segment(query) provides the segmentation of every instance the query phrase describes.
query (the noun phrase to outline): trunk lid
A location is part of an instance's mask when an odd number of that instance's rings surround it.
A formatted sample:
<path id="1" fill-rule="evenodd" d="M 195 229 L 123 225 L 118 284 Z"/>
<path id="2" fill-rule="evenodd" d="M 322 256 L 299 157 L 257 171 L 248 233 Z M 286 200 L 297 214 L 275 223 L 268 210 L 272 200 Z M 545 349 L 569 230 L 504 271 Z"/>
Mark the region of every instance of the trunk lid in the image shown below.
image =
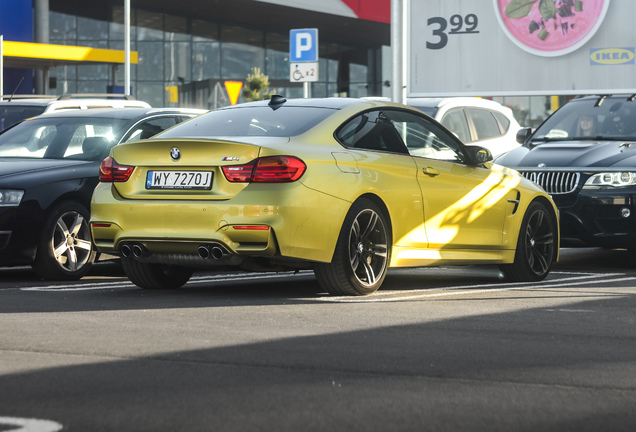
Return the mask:
<path id="1" fill-rule="evenodd" d="M 112 183 L 118 192 L 125 199 L 208 200 L 226 200 L 234 197 L 250 183 L 230 183 L 224 176 L 222 167 L 244 165 L 257 158 L 263 145 L 279 145 L 289 141 L 288 138 L 249 137 L 249 142 L 241 142 L 222 138 L 208 139 L 156 139 L 120 145 L 113 148 L 111 155 L 117 164 L 136 167 L 128 181 Z M 210 181 L 209 186 L 205 183 L 209 175 Z"/>

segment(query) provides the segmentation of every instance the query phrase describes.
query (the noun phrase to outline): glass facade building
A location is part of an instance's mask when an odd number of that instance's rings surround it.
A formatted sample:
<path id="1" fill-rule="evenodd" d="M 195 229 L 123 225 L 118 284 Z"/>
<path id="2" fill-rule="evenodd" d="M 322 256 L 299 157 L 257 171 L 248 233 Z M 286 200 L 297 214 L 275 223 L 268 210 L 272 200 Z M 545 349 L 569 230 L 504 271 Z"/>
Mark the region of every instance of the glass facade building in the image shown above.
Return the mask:
<path id="1" fill-rule="evenodd" d="M 319 28 L 319 80 L 310 84 L 312 97 L 348 96 L 352 97 L 391 96 L 391 73 L 389 7 L 390 0 L 359 1 L 331 0 L 315 5 L 305 0 L 182 0 L 178 2 L 166 0 L 131 0 L 131 50 L 138 54 L 138 62 L 131 65 L 131 95 L 156 107 L 169 106 L 213 108 L 230 104 L 224 81 L 245 81 L 256 67 L 269 78 L 270 91 L 290 97 L 303 97 L 303 84 L 290 82 L 289 30 L 301 28 Z M 102 0 L 98 2 L 79 0 L 0 0 L 0 34 L 4 32 L 5 40 L 33 42 L 33 36 L 42 24 L 34 18 L 36 4 L 47 4 L 47 44 L 124 50 L 125 28 L 124 0 Z M 124 93 L 124 67 L 121 63 L 84 63 L 50 65 L 40 82 L 29 68 L 5 68 L 4 92 L 30 93 L 37 92 L 59 95 L 73 93 Z M 537 96 L 492 98 L 512 108 L 521 125 L 535 126 L 562 103 L 561 98 Z M 339 4 L 357 5 L 356 16 L 339 14 L 333 7 Z"/>
<path id="2" fill-rule="evenodd" d="M 289 97 L 303 97 L 303 84 L 289 82 L 289 28 L 280 25 L 278 31 L 245 24 L 203 18 L 184 7 L 182 14 L 164 10 L 136 7 L 134 1 L 131 10 L 131 50 L 138 52 L 138 63 L 131 66 L 131 95 L 154 106 L 184 106 L 208 108 L 230 104 L 223 88 L 223 81 L 244 81 L 255 67 L 269 77 L 271 90 Z M 382 96 L 383 84 L 380 59 L 383 46 L 358 45 L 340 40 L 324 40 L 321 36 L 319 51 L 319 81 L 310 84 L 312 97 L 343 96 L 361 97 L 370 96 Z M 49 39 L 50 44 L 86 46 L 120 50 L 124 50 L 124 2 L 108 3 L 96 8 L 92 2 L 77 3 L 59 0 L 50 0 Z M 49 94 L 86 93 L 123 92 L 124 67 L 104 64 L 55 66 L 48 71 L 48 90 Z M 390 31 L 385 23 L 387 39 Z"/>

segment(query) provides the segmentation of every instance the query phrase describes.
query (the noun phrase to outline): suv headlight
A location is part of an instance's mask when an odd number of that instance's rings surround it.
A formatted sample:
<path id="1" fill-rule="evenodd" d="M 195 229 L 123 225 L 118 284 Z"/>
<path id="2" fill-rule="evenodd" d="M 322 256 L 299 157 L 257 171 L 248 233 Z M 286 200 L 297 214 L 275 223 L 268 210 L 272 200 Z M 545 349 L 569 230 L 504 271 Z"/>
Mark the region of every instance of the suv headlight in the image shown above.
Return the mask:
<path id="1" fill-rule="evenodd" d="M 608 172 L 606 173 L 600 173 L 594 175 L 587 180 L 584 187 L 617 187 L 636 186 L 636 172 Z"/>
<path id="2" fill-rule="evenodd" d="M 24 194 L 24 190 L 8 190 L 0 189 L 0 206 L 15 206 L 19 205 Z"/>

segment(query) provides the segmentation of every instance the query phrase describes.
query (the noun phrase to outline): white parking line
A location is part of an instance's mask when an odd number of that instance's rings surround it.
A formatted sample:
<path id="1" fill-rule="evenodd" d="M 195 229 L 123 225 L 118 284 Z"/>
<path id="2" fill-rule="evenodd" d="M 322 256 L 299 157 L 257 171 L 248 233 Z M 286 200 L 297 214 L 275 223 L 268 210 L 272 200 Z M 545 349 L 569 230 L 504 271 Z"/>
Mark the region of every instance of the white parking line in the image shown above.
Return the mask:
<path id="1" fill-rule="evenodd" d="M 380 291 L 365 297 L 325 297 L 317 298 L 317 300 L 328 302 L 342 302 L 346 303 L 357 302 L 361 303 L 368 302 L 392 302 L 408 300 L 463 295 L 469 295 L 502 291 L 554 288 L 568 286 L 577 280 L 577 285 L 601 284 L 625 281 L 636 280 L 636 277 L 627 277 L 606 279 L 609 276 L 624 276 L 624 273 L 611 273 L 609 274 L 588 274 L 588 276 L 575 277 L 560 279 L 554 283 L 545 282 L 541 283 L 516 283 L 508 287 L 494 288 L 492 284 L 454 286 L 439 288 L 429 288 L 422 290 L 411 290 L 384 292 Z M 480 287 L 491 287 L 487 289 L 473 289 Z M 445 291 L 443 292 L 430 293 L 430 291 Z M 405 296 L 400 296 L 400 294 L 409 294 Z M 591 278 L 594 280 L 582 280 Z"/>
<path id="2" fill-rule="evenodd" d="M 551 281 L 513 283 L 515 284 L 484 284 L 451 286 L 434 288 L 434 287 L 417 290 L 379 291 L 369 296 L 361 297 L 338 297 L 332 296 L 318 297 L 314 300 L 330 302 L 387 302 L 461 295 L 467 295 L 491 292 L 544 288 L 562 287 L 576 283 L 580 285 L 584 285 L 597 283 L 602 284 L 621 281 L 636 280 L 636 277 L 630 277 L 616 278 L 626 273 L 606 273 L 552 272 L 552 274 L 559 274 L 569 276 Z M 197 284 L 251 281 L 257 281 L 265 279 L 288 278 L 313 275 L 312 271 L 302 271 L 294 273 L 249 273 L 197 276 L 192 277 L 186 286 Z M 55 285 L 17 288 L 23 291 L 50 292 L 88 291 L 97 290 L 128 289 L 137 287 L 132 283 L 126 280 L 121 281 Z"/>
<path id="3" fill-rule="evenodd" d="M 37 419 L 10 417 L 0 417 L 0 426 L 16 426 L 19 428 L 11 428 L 11 432 L 56 432 L 62 429 L 62 425 L 54 421 Z"/>
<path id="4" fill-rule="evenodd" d="M 133 288 L 137 286 L 127 280 L 124 281 L 74 284 L 52 285 L 40 287 L 24 287 L 19 289 L 23 291 L 56 292 L 81 291 L 100 290 L 116 289 Z M 309 271 L 303 271 L 296 273 L 258 273 L 227 275 L 197 276 L 191 278 L 187 285 L 215 282 L 250 281 L 256 280 L 304 276 L 313 273 Z"/>

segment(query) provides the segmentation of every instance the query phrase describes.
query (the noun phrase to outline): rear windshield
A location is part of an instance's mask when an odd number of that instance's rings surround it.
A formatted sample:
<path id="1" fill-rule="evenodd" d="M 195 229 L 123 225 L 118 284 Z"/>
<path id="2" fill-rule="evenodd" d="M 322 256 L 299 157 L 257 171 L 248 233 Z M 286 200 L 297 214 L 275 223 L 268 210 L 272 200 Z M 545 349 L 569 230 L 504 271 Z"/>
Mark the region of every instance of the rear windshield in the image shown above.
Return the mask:
<path id="1" fill-rule="evenodd" d="M 36 116 L 43 113 L 46 107 L 47 106 L 41 106 L 13 105 L 9 104 L 0 105 L 0 130 L 5 129 L 14 124 L 24 119 Z"/>
<path id="2" fill-rule="evenodd" d="M 210 112 L 184 123 L 156 136 L 158 138 L 197 138 L 251 136 L 286 137 L 299 135 L 305 132 L 325 119 L 336 111 L 335 109 L 312 107 L 284 106 L 274 110 L 268 106 L 252 106 L 231 108 Z"/>

